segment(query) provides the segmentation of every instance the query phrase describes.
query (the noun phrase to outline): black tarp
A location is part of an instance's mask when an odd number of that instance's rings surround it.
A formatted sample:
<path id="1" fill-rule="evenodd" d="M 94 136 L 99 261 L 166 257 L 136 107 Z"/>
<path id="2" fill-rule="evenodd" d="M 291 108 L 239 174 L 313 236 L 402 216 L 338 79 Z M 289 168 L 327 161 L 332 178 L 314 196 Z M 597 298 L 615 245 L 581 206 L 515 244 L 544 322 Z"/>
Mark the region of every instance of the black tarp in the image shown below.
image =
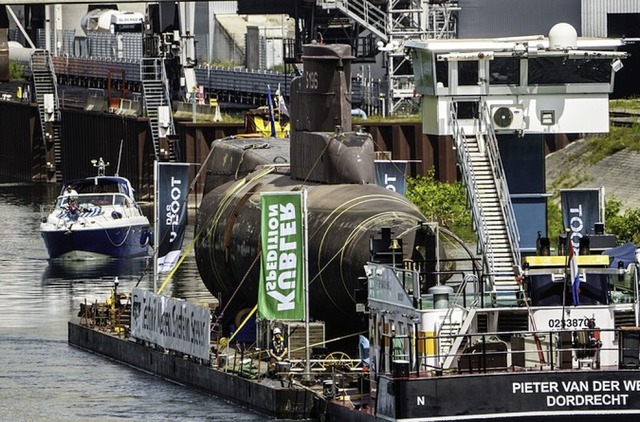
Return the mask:
<path id="1" fill-rule="evenodd" d="M 630 264 L 635 262 L 636 258 L 636 252 L 637 246 L 633 243 L 630 242 L 623 245 L 603 251 L 602 254 L 610 256 L 610 268 L 619 268 L 620 263 L 622 263 L 622 268 L 627 268 Z"/>

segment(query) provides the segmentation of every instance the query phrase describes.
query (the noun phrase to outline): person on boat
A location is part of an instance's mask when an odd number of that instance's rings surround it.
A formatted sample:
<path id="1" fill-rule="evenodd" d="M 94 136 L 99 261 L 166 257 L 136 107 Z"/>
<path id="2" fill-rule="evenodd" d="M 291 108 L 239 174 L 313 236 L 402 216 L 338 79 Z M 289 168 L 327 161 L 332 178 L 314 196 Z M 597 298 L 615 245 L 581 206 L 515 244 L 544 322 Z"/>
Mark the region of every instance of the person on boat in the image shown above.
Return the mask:
<path id="1" fill-rule="evenodd" d="M 282 335 L 281 329 L 277 327 L 273 329 L 273 335 L 269 350 L 268 352 L 269 356 L 269 374 L 271 375 L 275 374 L 276 364 L 285 360 L 288 352 L 287 344 L 285 340 Z"/>
<path id="2" fill-rule="evenodd" d="M 63 191 L 63 196 L 70 196 L 74 197 L 78 195 L 77 191 L 70 185 L 67 185 L 67 186 L 64 192 Z"/>
<path id="3" fill-rule="evenodd" d="M 70 197 L 65 209 L 66 209 L 66 223 L 69 225 L 66 225 L 66 230 L 65 234 L 70 234 L 73 226 L 78 220 L 81 212 L 78 203 L 76 199 L 72 197 Z"/>
<path id="4" fill-rule="evenodd" d="M 71 198 L 68 203 L 68 206 L 67 215 L 70 221 L 77 221 L 79 216 L 80 212 L 77 200 L 75 198 Z"/>

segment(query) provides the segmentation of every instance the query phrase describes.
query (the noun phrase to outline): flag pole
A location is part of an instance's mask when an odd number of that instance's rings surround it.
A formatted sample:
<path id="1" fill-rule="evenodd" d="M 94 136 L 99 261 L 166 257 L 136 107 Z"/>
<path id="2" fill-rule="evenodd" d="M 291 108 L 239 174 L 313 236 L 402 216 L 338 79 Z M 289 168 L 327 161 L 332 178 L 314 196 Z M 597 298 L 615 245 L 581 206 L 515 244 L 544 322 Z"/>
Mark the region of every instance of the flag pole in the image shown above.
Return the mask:
<path id="1" fill-rule="evenodd" d="M 566 256 L 564 272 L 563 290 L 562 297 L 562 311 L 561 328 L 564 329 L 566 323 L 565 318 L 566 296 L 567 280 L 571 278 L 570 275 L 570 262 L 572 250 L 568 249 L 573 247 L 570 235 L 570 229 L 565 227 L 566 239 L 566 253 L 565 251 Z"/>
<path id="2" fill-rule="evenodd" d="M 158 220 L 159 216 L 158 209 L 159 189 L 158 178 L 158 161 L 154 159 L 154 219 L 153 242 L 153 292 L 157 294 L 158 272 L 158 257 L 159 237 L 158 239 L 159 231 L 159 227 Z"/>
<path id="3" fill-rule="evenodd" d="M 307 206 L 307 189 L 302 189 L 303 213 L 304 235 L 304 278 L 305 300 L 305 363 L 305 377 L 308 381 L 310 377 L 310 345 L 309 322 L 309 284 L 308 261 L 308 229 Z"/>
<path id="4" fill-rule="evenodd" d="M 273 107 L 273 102 L 271 92 L 270 85 L 267 85 L 268 107 L 271 131 L 271 137 L 277 137 L 277 132 L 276 132 L 274 116 Z"/>

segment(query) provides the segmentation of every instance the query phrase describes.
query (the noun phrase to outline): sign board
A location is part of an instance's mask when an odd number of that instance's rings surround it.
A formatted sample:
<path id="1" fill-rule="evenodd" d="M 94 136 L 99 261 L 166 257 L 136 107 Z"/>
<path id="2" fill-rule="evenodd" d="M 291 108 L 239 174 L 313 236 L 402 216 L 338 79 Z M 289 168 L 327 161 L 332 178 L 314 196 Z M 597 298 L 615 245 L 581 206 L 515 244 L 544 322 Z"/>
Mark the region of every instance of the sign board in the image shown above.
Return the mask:
<path id="1" fill-rule="evenodd" d="M 132 292 L 131 332 L 133 338 L 150 342 L 167 349 L 183 353 L 210 362 L 210 311 L 208 307 L 198 305 L 156 294 L 146 290 L 134 288 Z"/>
<path id="2" fill-rule="evenodd" d="M 305 286 L 304 219 L 303 192 L 276 192 L 261 194 L 261 260 L 258 302 L 258 318 L 273 320 L 303 320 L 305 316 L 304 301 Z"/>

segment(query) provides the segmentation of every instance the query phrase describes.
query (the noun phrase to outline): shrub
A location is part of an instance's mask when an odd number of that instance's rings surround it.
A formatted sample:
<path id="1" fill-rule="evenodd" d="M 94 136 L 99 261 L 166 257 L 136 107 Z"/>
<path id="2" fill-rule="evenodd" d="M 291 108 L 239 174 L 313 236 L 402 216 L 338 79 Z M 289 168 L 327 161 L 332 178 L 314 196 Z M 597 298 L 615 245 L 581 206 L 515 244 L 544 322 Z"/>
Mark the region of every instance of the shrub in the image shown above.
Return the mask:
<path id="1" fill-rule="evenodd" d="M 475 234 L 473 230 L 471 213 L 467 206 L 466 192 L 462 182 L 448 183 L 436 181 L 433 168 L 424 175 L 419 175 L 414 178 L 407 178 L 407 198 L 417 206 L 429 221 L 436 222 L 442 226 L 447 228 L 464 240 L 475 240 Z"/>

